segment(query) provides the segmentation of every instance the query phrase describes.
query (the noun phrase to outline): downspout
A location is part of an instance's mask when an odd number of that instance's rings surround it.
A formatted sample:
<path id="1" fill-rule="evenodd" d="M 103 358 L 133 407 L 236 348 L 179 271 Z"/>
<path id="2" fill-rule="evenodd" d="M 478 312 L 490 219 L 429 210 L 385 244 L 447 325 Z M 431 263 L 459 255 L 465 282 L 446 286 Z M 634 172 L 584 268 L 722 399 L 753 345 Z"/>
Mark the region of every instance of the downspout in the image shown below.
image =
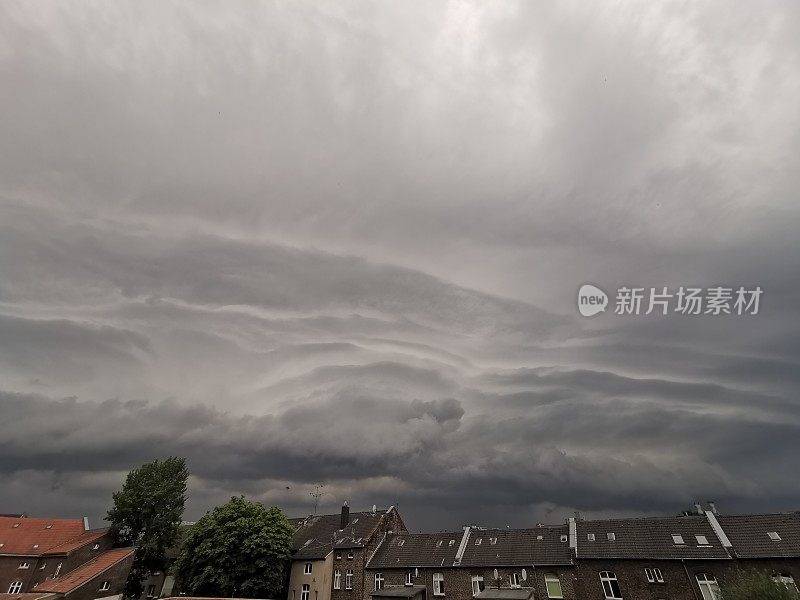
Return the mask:
<path id="1" fill-rule="evenodd" d="M 693 583 L 684 559 L 680 559 L 682 564 L 686 575 L 688 584 L 689 584 L 693 594 L 695 600 L 703 600 L 699 598 L 697 592 Z"/>

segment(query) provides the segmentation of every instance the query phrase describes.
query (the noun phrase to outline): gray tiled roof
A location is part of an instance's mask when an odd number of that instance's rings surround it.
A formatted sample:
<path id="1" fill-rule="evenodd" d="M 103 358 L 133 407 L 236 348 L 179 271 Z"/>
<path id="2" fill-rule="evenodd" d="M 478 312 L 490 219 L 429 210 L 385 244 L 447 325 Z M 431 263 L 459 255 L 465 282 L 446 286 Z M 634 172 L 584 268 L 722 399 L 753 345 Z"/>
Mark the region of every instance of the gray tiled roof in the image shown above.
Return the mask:
<path id="1" fill-rule="evenodd" d="M 373 512 L 351 512 L 348 525 L 344 529 L 340 529 L 341 521 L 341 514 L 310 516 L 303 519 L 290 519 L 290 523 L 296 528 L 291 545 L 294 559 L 316 559 L 323 558 L 336 548 L 352 548 L 363 547 L 386 513 L 386 509 Z"/>
<path id="2" fill-rule="evenodd" d="M 581 521 L 577 521 L 577 531 L 578 559 L 585 558 L 638 558 L 661 559 L 724 559 L 730 557 L 716 536 L 710 524 L 704 514 L 678 517 L 652 517 Z M 673 543 L 672 534 L 681 535 L 685 543 L 680 545 Z M 695 537 L 704 535 L 708 542 L 708 546 L 701 545 Z M 608 539 L 609 532 L 616 536 L 614 541 Z M 589 534 L 594 534 L 594 542 L 588 539 Z"/>
<path id="3" fill-rule="evenodd" d="M 402 533 L 387 535 L 374 554 L 368 565 L 369 568 L 418 567 L 453 566 L 458 548 L 464 531 L 440 533 Z"/>
<path id="4" fill-rule="evenodd" d="M 461 562 L 461 566 L 485 566 L 489 567 L 504 566 L 549 565 L 565 565 L 571 563 L 571 554 L 568 541 L 561 541 L 563 536 L 568 536 L 568 527 L 564 525 L 519 529 L 472 529 Z"/>
<path id="5" fill-rule="evenodd" d="M 719 523 L 732 544 L 737 556 L 744 558 L 775 557 L 800 557 L 800 511 L 790 513 L 731 516 L 717 516 Z M 769 532 L 776 532 L 781 539 L 777 540 L 770 539 Z"/>

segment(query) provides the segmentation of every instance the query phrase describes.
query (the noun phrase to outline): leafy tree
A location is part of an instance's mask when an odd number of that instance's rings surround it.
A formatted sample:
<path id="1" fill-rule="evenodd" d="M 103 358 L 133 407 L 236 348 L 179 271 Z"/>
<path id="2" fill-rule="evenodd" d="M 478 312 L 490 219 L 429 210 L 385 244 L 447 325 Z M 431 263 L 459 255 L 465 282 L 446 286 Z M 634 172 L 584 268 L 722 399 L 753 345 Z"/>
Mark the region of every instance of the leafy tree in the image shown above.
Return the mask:
<path id="1" fill-rule="evenodd" d="M 143 592 L 143 580 L 152 572 L 165 570 L 167 566 L 166 551 L 176 543 L 186 500 L 188 470 L 184 458 L 170 457 L 162 461 L 155 460 L 130 471 L 121 490 L 113 494 L 113 505 L 105 519 L 111 523 L 111 530 L 118 546 L 136 546 L 137 550 L 124 593 L 127 598 L 138 598 Z"/>
<path id="2" fill-rule="evenodd" d="M 800 600 L 800 595 L 795 587 L 788 587 L 782 583 L 774 581 L 771 574 L 766 571 L 742 570 L 729 582 L 721 586 L 723 600 Z"/>
<path id="3" fill-rule="evenodd" d="M 194 596 L 261 598 L 279 597 L 283 592 L 290 555 L 290 544 L 294 529 L 278 507 L 267 508 L 259 503 L 249 501 L 241 497 L 232 497 L 229 502 L 215 508 L 200 519 L 189 532 L 182 552 L 176 564 L 176 575 L 181 591 Z"/>

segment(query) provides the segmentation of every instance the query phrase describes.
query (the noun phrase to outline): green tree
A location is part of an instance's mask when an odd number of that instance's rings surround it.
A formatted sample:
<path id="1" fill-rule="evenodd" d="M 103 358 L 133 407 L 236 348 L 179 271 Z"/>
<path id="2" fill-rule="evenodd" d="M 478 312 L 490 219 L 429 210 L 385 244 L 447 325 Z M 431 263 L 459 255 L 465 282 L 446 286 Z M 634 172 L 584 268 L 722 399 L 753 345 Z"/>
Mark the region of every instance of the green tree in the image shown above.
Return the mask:
<path id="1" fill-rule="evenodd" d="M 723 600 L 800 600 L 800 595 L 792 583 L 788 586 L 774 580 L 768 571 L 742 570 L 732 580 L 721 586 Z"/>
<path id="2" fill-rule="evenodd" d="M 278 507 L 268 508 L 240 497 L 232 497 L 229 502 L 215 508 L 200 519 L 189 532 L 182 552 L 176 564 L 176 575 L 181 591 L 189 595 L 200 596 L 262 598 L 279 597 L 283 592 L 290 555 L 290 544 L 294 529 Z"/>
<path id="3" fill-rule="evenodd" d="M 113 495 L 113 505 L 105 519 L 111 523 L 111 530 L 118 546 L 136 546 L 137 550 L 129 577 L 126 583 L 125 594 L 126 598 L 138 598 L 143 592 L 143 581 L 150 572 L 165 570 L 168 566 L 166 554 L 168 549 L 176 543 L 186 500 L 188 470 L 184 458 L 170 457 L 162 461 L 155 460 L 130 471 L 121 489 Z"/>

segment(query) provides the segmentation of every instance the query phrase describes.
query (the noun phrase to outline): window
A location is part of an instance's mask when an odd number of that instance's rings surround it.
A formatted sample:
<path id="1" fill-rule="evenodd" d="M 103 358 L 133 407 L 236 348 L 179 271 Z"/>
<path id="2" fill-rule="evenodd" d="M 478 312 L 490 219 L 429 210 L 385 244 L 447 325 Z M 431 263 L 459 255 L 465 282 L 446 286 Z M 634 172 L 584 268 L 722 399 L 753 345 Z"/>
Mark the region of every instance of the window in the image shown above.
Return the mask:
<path id="1" fill-rule="evenodd" d="M 334 574 L 333 585 L 333 589 L 337 590 L 341 589 L 341 572 L 340 570 L 336 570 Z"/>
<path id="2" fill-rule="evenodd" d="M 398 542 L 398 546 L 403 546 L 405 543 L 405 539 L 400 539 Z"/>
<path id="3" fill-rule="evenodd" d="M 413 572 L 407 572 L 406 574 L 405 581 L 405 585 L 408 586 L 413 586 L 414 580 L 414 576 Z"/>
<path id="4" fill-rule="evenodd" d="M 653 569 L 647 568 L 645 568 L 645 574 L 646 578 L 649 583 L 655 583 L 655 577 L 653 571 Z"/>
<path id="5" fill-rule="evenodd" d="M 48 524 L 47 526 L 46 524 L 46 529 L 52 529 L 53 525 L 54 524 Z"/>
<path id="6" fill-rule="evenodd" d="M 475 545 L 481 545 L 482 541 L 482 538 L 477 538 L 475 542 Z"/>
<path id="7" fill-rule="evenodd" d="M 720 589 L 714 576 L 706 573 L 701 573 L 695 576 L 704 600 L 720 600 L 721 596 Z"/>
<path id="8" fill-rule="evenodd" d="M 599 573 L 602 587 L 606 600 L 621 600 L 622 597 L 618 581 L 616 575 L 612 572 L 604 571 Z"/>
<path id="9" fill-rule="evenodd" d="M 520 574 L 515 572 L 516 573 L 512 573 L 509 579 L 510 581 L 510 587 L 513 589 L 517 589 L 521 587 L 520 578 Z"/>
<path id="10" fill-rule="evenodd" d="M 347 555 L 347 559 L 350 560 L 352 560 L 354 556 L 354 553 L 351 551 L 349 551 Z"/>
<path id="11" fill-rule="evenodd" d="M 444 579 L 442 573 L 433 573 L 433 584 L 434 596 L 442 596 L 445 594 Z"/>
<path id="12" fill-rule="evenodd" d="M 448 545 L 451 546 L 453 546 L 455 542 L 455 540 L 450 540 Z"/>
<path id="13" fill-rule="evenodd" d="M 342 559 L 342 554 L 341 552 L 337 552 L 335 555 L 335 558 L 338 560 Z"/>
<path id="14" fill-rule="evenodd" d="M 58 563 L 58 564 L 54 573 L 53 578 L 59 577 L 58 576 L 59 574 L 63 563 Z"/>
<path id="15" fill-rule="evenodd" d="M 664 583 L 664 580 L 663 575 L 659 568 L 654 568 L 653 571 L 655 578 L 656 582 L 659 583 Z"/>
<path id="16" fill-rule="evenodd" d="M 588 534 L 587 535 L 587 540 L 590 541 L 595 541 L 595 535 L 594 533 L 590 533 Z"/>
<path id="17" fill-rule="evenodd" d="M 567 542 L 568 538 L 568 536 L 566 535 L 561 535 L 560 537 L 560 541 L 563 542 Z"/>
<path id="18" fill-rule="evenodd" d="M 797 587 L 792 576 L 786 573 L 782 573 L 773 577 L 773 579 L 776 583 L 784 585 L 789 591 L 795 592 L 799 591 Z"/>
<path id="19" fill-rule="evenodd" d="M 147 597 L 150 598 L 154 598 L 156 594 L 155 595 L 156 590 L 156 586 L 152 584 L 148 586 L 147 591 Z"/>
<path id="20" fill-rule="evenodd" d="M 100 548 L 99 542 L 98 544 L 94 544 L 93 549 L 94 550 L 99 550 Z"/>
<path id="21" fill-rule="evenodd" d="M 345 582 L 345 589 L 348 590 L 352 590 L 353 588 L 353 571 L 349 569 L 346 571 Z"/>
<path id="22" fill-rule="evenodd" d="M 472 591 L 474 597 L 479 593 L 485 590 L 484 580 L 483 576 L 478 575 L 472 577 Z"/>
<path id="23" fill-rule="evenodd" d="M 9 594 L 15 594 L 20 593 L 20 592 L 22 588 L 22 582 L 20 581 L 15 581 L 10 584 L 8 591 Z"/>
<path id="24" fill-rule="evenodd" d="M 40 570 L 44 570 L 46 567 L 46 561 L 43 561 L 39 568 Z"/>
<path id="25" fill-rule="evenodd" d="M 611 532 L 610 532 L 608 533 L 607 534 L 607 539 L 610 541 L 615 541 L 616 537 L 615 538 L 615 533 Z"/>
<path id="26" fill-rule="evenodd" d="M 305 563 L 304 568 L 304 574 L 311 574 L 313 569 L 313 564 L 309 562 L 310 563 Z"/>
<path id="27" fill-rule="evenodd" d="M 698 545 L 705 546 L 709 545 L 709 543 L 707 537 L 702 535 L 695 535 Z"/>
<path id="28" fill-rule="evenodd" d="M 29 564 L 28 562 L 21 562 L 18 568 L 21 569 L 28 569 L 30 565 Z"/>
<path id="29" fill-rule="evenodd" d="M 683 539 L 682 535 L 674 534 L 672 536 L 673 543 L 677 545 L 681 545 L 685 543 Z"/>
<path id="30" fill-rule="evenodd" d="M 436 545 L 437 547 L 441 547 L 442 546 L 442 542 L 443 541 L 439 540 Z"/>
<path id="31" fill-rule="evenodd" d="M 379 590 L 383 589 L 384 585 L 384 577 L 382 573 L 375 573 L 374 578 L 374 590 Z"/>
<path id="32" fill-rule="evenodd" d="M 548 598 L 555 599 L 559 599 L 563 598 L 562 588 L 558 576 L 554 573 L 545 573 L 544 578 L 545 584 L 548 596 Z"/>
<path id="33" fill-rule="evenodd" d="M 301 588 L 301 600 L 310 600 L 310 585 L 308 584 L 303 584 Z"/>
<path id="34" fill-rule="evenodd" d="M 101 586 L 100 591 L 106 591 L 110 589 L 110 582 L 108 581 L 103 581 L 102 585 Z"/>
<path id="35" fill-rule="evenodd" d="M 774 532 L 768 532 L 768 535 L 771 540 L 776 541 L 781 541 L 781 537 L 780 536 L 777 532 L 773 531 Z"/>
<path id="36" fill-rule="evenodd" d="M 497 539 L 496 537 L 494 538 L 490 538 L 490 543 L 491 545 L 495 545 L 497 543 Z"/>

